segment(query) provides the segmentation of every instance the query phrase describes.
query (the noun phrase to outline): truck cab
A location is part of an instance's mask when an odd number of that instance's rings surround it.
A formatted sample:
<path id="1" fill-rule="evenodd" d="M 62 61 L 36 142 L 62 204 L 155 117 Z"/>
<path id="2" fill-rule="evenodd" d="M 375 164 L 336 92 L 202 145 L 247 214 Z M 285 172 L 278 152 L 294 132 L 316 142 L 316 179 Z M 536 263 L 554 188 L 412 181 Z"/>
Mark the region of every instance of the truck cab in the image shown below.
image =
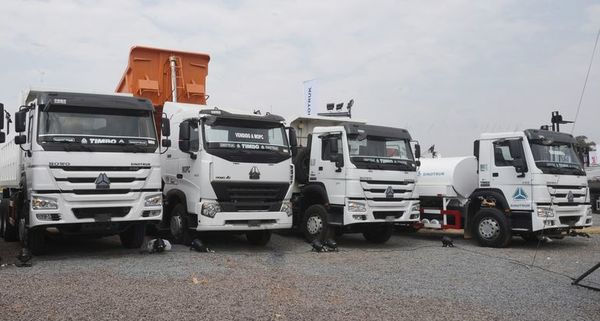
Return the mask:
<path id="1" fill-rule="evenodd" d="M 419 220 L 419 200 L 414 190 L 419 152 L 412 154 L 410 133 L 403 129 L 369 125 L 363 122 L 317 117 L 300 117 L 291 122 L 291 126 L 296 130 L 301 147 L 295 152 L 296 181 L 293 198 L 294 212 L 294 225 L 303 232 L 307 239 L 327 238 L 331 232 L 339 233 L 361 232 L 368 241 L 379 243 L 385 242 L 390 238 L 394 224 L 411 224 Z"/>
<path id="2" fill-rule="evenodd" d="M 568 134 L 544 130 L 529 129 L 522 132 L 485 134 L 475 143 L 479 164 L 479 172 L 478 189 L 470 199 L 473 207 L 478 204 L 478 197 L 485 195 L 492 195 L 497 207 L 507 215 L 511 232 L 527 237 L 542 234 L 560 236 L 573 229 L 579 229 L 592 224 L 590 197 L 586 174 L 575 152 L 575 139 Z M 492 219 L 491 234 L 497 229 Z M 474 224 L 481 223 L 479 219 L 475 219 Z"/>
<path id="3" fill-rule="evenodd" d="M 292 225 L 292 211 L 290 201 L 294 170 L 291 160 L 291 151 L 283 118 L 274 114 L 256 115 L 229 112 L 220 109 L 200 108 L 196 105 L 167 102 L 163 109 L 172 130 L 171 136 L 178 142 L 162 155 L 164 190 L 166 204 L 165 225 L 167 223 L 177 243 L 189 243 L 193 232 L 225 231 L 245 233 L 249 242 L 258 245 L 264 245 L 269 241 L 272 230 L 289 229 Z"/>
<path id="4" fill-rule="evenodd" d="M 145 223 L 161 221 L 162 215 L 162 205 L 159 149 L 153 116 L 153 108 L 150 101 L 123 95 L 110 95 L 32 90 L 28 94 L 24 103 L 14 117 L 15 131 L 19 134 L 10 142 L 3 145 L 0 160 L 0 166 L 3 173 L 0 184 L 3 188 L 2 211 L 2 233 L 6 241 L 20 240 L 28 246 L 35 255 L 44 252 L 44 234 L 48 228 L 53 228 L 64 234 L 108 235 L 119 234 L 124 247 L 139 248 L 144 240 Z"/>

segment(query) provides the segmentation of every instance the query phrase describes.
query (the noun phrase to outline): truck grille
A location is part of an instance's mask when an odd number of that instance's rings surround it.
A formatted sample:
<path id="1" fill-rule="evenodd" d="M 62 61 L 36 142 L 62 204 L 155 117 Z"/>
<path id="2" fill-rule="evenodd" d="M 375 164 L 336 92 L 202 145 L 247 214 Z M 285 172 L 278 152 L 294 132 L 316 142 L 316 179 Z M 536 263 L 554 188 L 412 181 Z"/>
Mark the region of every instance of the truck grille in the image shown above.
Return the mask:
<path id="1" fill-rule="evenodd" d="M 212 186 L 223 211 L 227 212 L 232 211 L 279 211 L 281 207 L 281 203 L 289 188 L 289 183 L 256 183 L 212 182 Z"/>
<path id="2" fill-rule="evenodd" d="M 548 189 L 550 194 L 553 199 L 553 203 L 557 205 L 577 205 L 585 202 L 587 190 L 586 186 L 564 185 L 548 185 Z"/>
<path id="3" fill-rule="evenodd" d="M 413 181 L 389 181 L 367 180 L 361 180 L 361 184 L 367 200 L 375 202 L 400 202 L 406 200 L 411 199 L 415 185 Z"/>
<path id="4" fill-rule="evenodd" d="M 131 209 L 131 207 L 104 207 L 100 208 L 73 208 L 72 210 L 75 216 L 79 219 L 95 218 L 99 216 L 118 217 L 123 217 L 127 215 Z"/>

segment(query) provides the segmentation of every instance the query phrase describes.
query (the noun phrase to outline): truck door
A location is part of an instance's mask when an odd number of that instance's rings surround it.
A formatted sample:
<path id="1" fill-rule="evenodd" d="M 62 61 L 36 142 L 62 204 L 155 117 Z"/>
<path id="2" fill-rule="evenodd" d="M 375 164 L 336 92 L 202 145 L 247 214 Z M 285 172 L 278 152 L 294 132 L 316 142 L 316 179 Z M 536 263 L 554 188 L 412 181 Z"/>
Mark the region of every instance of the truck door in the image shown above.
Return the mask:
<path id="1" fill-rule="evenodd" d="M 491 165 L 491 187 L 501 189 L 505 196 L 507 201 L 512 209 L 531 209 L 532 191 L 531 178 L 523 151 L 522 139 L 518 138 L 510 139 L 503 139 L 497 140 L 492 143 L 492 149 L 493 161 Z"/>
<path id="2" fill-rule="evenodd" d="M 311 174 L 315 172 L 316 181 L 323 183 L 327 191 L 330 204 L 334 204 L 343 205 L 345 200 L 345 176 L 344 155 L 345 145 L 343 142 L 343 135 L 338 131 L 337 133 L 328 133 L 318 136 L 313 142 L 317 144 L 312 145 L 313 154 L 311 157 Z"/>

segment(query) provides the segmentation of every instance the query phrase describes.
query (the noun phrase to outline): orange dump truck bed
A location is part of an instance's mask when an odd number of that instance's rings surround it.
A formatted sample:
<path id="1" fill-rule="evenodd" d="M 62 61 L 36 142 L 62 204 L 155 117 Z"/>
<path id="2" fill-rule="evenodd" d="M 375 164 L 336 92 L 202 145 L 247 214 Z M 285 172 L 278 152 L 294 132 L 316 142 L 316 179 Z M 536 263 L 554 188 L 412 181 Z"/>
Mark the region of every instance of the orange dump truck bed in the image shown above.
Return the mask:
<path id="1" fill-rule="evenodd" d="M 137 46 L 133 46 L 130 52 L 128 65 L 116 89 L 120 93 L 130 93 L 136 96 L 150 99 L 155 106 L 156 112 L 157 127 L 160 128 L 160 119 L 164 102 L 173 101 L 174 94 L 178 102 L 205 105 L 207 96 L 205 88 L 210 56 L 206 54 Z M 176 91 L 172 86 L 172 60 L 175 66 Z"/>

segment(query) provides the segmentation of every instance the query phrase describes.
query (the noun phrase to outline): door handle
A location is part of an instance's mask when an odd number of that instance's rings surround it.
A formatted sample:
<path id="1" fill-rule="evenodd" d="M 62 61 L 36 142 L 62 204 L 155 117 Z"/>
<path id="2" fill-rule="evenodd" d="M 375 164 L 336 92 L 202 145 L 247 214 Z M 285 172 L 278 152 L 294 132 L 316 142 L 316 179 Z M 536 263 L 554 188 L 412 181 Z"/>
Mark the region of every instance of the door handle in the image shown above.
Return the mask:
<path id="1" fill-rule="evenodd" d="M 323 169 L 322 165 L 321 167 L 320 165 L 318 168 L 319 171 L 322 171 Z"/>
<path id="2" fill-rule="evenodd" d="M 494 177 L 498 177 L 500 175 L 497 173 L 492 173 L 493 178 Z"/>
<path id="3" fill-rule="evenodd" d="M 179 179 L 182 179 L 183 177 L 183 175 L 182 174 L 178 174 L 175 176 Z"/>

